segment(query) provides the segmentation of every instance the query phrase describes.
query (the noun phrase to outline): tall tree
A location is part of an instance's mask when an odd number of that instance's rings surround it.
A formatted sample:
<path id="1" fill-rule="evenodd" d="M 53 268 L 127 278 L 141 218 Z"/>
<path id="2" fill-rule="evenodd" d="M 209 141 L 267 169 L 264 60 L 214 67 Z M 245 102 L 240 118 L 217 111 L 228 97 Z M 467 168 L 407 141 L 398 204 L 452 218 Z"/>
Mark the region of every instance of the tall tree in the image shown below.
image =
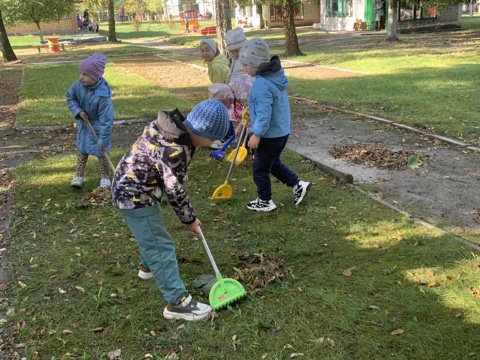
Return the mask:
<path id="1" fill-rule="evenodd" d="M 294 0 L 283 0 L 283 21 L 285 37 L 285 50 L 284 57 L 295 56 L 304 56 L 299 47 L 298 38 L 296 33 L 296 29 L 294 21 L 294 15 L 295 7 Z"/>
<path id="2" fill-rule="evenodd" d="M 66 14 L 70 14 L 72 10 L 72 0 L 0 0 L 0 4 L 6 24 L 13 24 L 21 22 L 31 22 L 35 23 L 39 31 L 41 40 L 43 40 L 43 31 L 41 25 L 42 22 L 46 23 L 59 20 L 63 16 Z"/>
<path id="3" fill-rule="evenodd" d="M 230 8 L 230 4 L 229 0 L 215 0 L 217 32 L 219 51 L 225 54 L 228 53 L 225 40 L 225 35 L 228 31 L 232 29 L 231 22 Z"/>
<path id="4" fill-rule="evenodd" d="M 108 0 L 109 25 L 108 38 L 109 42 L 119 42 L 119 41 L 116 36 L 115 21 L 115 7 L 114 0 Z"/>
<path id="5" fill-rule="evenodd" d="M 17 60 L 17 58 L 12 48 L 7 35 L 4 23 L 2 14 L 2 10 L 0 8 L 0 46 L 2 53 L 4 61 L 13 61 Z"/>

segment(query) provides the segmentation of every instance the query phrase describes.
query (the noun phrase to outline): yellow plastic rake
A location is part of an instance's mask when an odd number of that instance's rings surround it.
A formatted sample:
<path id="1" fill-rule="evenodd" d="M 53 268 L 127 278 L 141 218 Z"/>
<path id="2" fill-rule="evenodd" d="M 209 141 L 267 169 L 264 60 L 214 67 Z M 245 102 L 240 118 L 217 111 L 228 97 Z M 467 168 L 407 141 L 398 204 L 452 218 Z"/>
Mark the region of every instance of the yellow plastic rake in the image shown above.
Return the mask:
<path id="1" fill-rule="evenodd" d="M 230 200 L 233 195 L 233 191 L 231 187 L 228 183 L 236 163 L 236 159 L 239 153 L 240 145 L 242 143 L 241 139 L 245 136 L 246 138 L 247 134 L 248 118 L 245 118 L 245 123 L 240 138 L 237 143 L 237 146 L 233 154 L 234 154 L 231 163 L 227 176 L 226 180 L 223 185 L 220 185 L 214 192 L 210 199 L 213 201 L 218 200 Z"/>

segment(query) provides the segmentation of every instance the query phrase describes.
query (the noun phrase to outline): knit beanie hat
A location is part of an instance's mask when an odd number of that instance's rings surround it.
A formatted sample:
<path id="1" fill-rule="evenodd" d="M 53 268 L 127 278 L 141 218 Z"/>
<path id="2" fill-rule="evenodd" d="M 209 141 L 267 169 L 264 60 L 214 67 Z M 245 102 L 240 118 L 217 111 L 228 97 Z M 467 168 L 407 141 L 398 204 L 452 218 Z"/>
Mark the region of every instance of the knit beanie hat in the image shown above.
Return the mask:
<path id="1" fill-rule="evenodd" d="M 205 43 L 206 44 L 211 48 L 214 54 L 216 54 L 217 50 L 217 47 L 215 41 L 212 39 L 202 39 L 200 43 L 200 46 Z"/>
<path id="2" fill-rule="evenodd" d="M 196 135 L 213 140 L 222 140 L 227 134 L 230 124 L 230 120 L 228 112 L 224 104 L 217 100 L 212 99 L 203 101 L 195 106 L 192 111 L 188 115 L 184 123 L 187 128 Z"/>
<path id="3" fill-rule="evenodd" d="M 229 85 L 221 83 L 217 83 L 210 85 L 208 88 L 209 95 L 209 99 L 215 99 L 220 101 L 223 102 L 226 100 L 232 100 L 234 99 L 234 95 L 232 89 Z"/>
<path id="4" fill-rule="evenodd" d="M 257 67 L 262 63 L 270 61 L 270 50 L 268 45 L 265 41 L 260 38 L 253 38 L 245 43 L 242 47 L 240 53 L 239 59 L 242 64 Z"/>
<path id="5" fill-rule="evenodd" d="M 81 72 L 89 76 L 96 81 L 97 81 L 103 76 L 106 64 L 106 60 L 105 56 L 101 53 L 96 53 L 80 63 L 79 68 Z"/>
<path id="6" fill-rule="evenodd" d="M 246 37 L 244 33 L 243 28 L 239 27 L 236 28 L 228 31 L 225 35 L 225 40 L 227 45 L 227 49 L 231 51 L 232 50 L 240 49 L 244 44 L 246 41 Z"/>

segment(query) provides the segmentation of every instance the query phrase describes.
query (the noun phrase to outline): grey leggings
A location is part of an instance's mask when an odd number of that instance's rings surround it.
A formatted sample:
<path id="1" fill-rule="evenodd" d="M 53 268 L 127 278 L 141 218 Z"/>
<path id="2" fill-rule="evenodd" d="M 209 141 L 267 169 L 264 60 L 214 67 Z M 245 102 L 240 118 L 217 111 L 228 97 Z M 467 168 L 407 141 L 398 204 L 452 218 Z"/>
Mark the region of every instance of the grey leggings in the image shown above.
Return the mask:
<path id="1" fill-rule="evenodd" d="M 76 172 L 76 176 L 79 177 L 84 177 L 85 171 L 86 166 L 89 155 L 87 154 L 82 153 L 78 152 L 77 159 Z M 104 179 L 108 179 L 109 177 L 109 165 L 108 161 L 106 157 L 101 157 L 103 158 L 98 158 L 99 161 L 101 173 L 101 178 Z"/>

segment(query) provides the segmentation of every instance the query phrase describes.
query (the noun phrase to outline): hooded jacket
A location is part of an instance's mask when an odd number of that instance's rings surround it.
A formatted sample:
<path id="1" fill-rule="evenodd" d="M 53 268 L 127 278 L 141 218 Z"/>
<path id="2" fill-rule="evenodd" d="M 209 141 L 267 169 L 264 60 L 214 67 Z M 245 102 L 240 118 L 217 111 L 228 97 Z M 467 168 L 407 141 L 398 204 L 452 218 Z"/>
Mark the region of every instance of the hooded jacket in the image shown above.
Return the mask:
<path id="1" fill-rule="evenodd" d="M 183 123 L 184 119 L 183 115 L 176 108 L 173 112 L 160 111 L 156 120 L 146 126 L 143 133 L 133 145 L 131 149 L 122 157 L 115 173 L 111 189 L 113 203 L 119 209 L 137 209 L 153 206 L 165 194 L 169 202 L 182 223 L 187 224 L 193 223 L 196 219 L 196 215 L 190 202 L 186 189 L 187 169 L 195 149 L 192 144 L 187 129 Z"/>
<path id="2" fill-rule="evenodd" d="M 251 120 L 253 134 L 263 138 L 276 138 L 285 136 L 290 133 L 290 107 L 286 89 L 288 82 L 278 56 L 273 56 L 268 63 L 261 64 L 257 72 L 256 79 L 252 86 L 249 98 L 249 112 Z"/>
<path id="3" fill-rule="evenodd" d="M 93 87 L 85 87 L 79 79 L 67 90 L 67 105 L 76 120 L 77 131 L 76 146 L 78 151 L 85 154 L 94 155 L 98 157 L 104 157 L 104 154 L 100 151 L 100 147 L 104 147 L 109 151 L 114 118 L 114 111 L 111 97 L 112 93 L 106 80 L 102 77 Z M 90 122 L 98 136 L 98 142 L 88 126 L 79 115 L 82 110 L 88 115 Z"/>
<path id="4" fill-rule="evenodd" d="M 212 84 L 217 83 L 221 83 L 226 84 L 230 69 L 228 60 L 226 56 L 221 54 L 213 58 L 214 59 L 210 61 L 205 61 L 208 67 L 208 75 L 210 80 Z"/>

